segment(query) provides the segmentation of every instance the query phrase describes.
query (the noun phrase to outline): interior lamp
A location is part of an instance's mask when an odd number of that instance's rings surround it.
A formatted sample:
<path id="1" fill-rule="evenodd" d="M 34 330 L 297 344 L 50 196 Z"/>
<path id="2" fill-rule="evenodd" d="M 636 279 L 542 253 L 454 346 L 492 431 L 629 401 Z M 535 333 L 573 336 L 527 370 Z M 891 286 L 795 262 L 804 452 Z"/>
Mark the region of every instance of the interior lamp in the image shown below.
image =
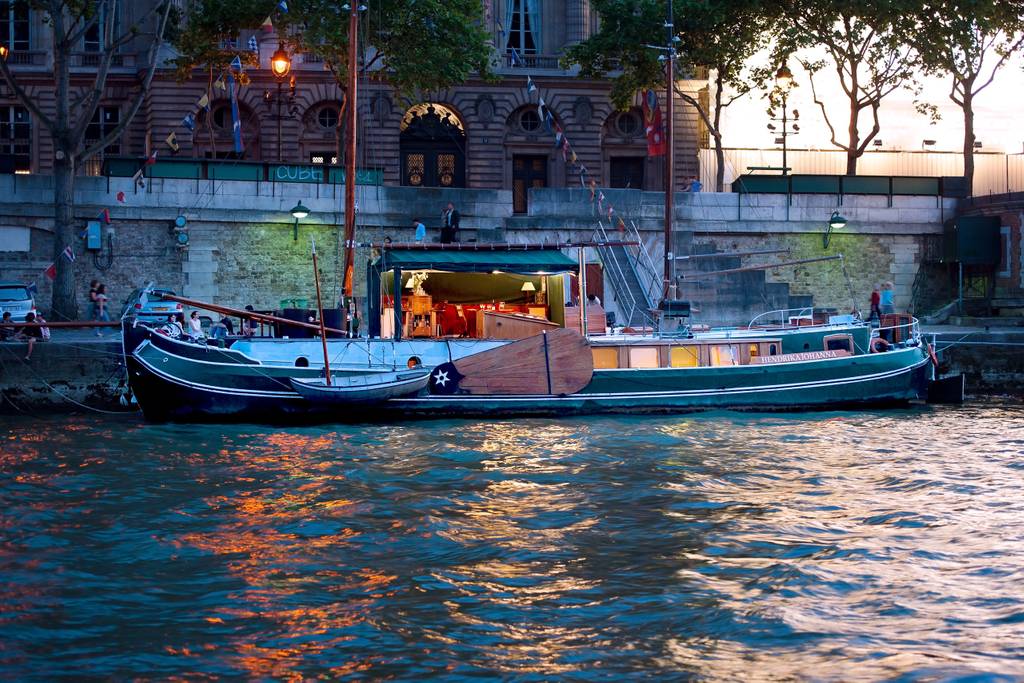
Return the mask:
<path id="1" fill-rule="evenodd" d="M 534 293 L 536 292 L 536 288 L 532 281 L 527 281 L 522 284 L 521 291 L 527 295 L 527 299 L 532 302 L 534 298 Z"/>

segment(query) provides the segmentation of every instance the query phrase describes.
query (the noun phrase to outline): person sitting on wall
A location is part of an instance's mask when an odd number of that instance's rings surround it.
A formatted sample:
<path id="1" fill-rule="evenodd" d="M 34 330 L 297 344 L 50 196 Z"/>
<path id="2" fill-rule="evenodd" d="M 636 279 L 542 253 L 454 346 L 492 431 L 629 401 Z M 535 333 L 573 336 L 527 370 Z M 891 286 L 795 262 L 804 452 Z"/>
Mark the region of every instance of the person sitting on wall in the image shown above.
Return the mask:
<path id="1" fill-rule="evenodd" d="M 2 313 L 2 322 L 0 322 L 0 341 L 7 341 L 14 337 L 16 333 L 16 328 L 14 328 L 11 314 L 8 310 Z"/>
<path id="2" fill-rule="evenodd" d="M 255 321 L 250 318 L 243 318 L 241 322 L 241 334 L 246 337 L 251 337 L 255 335 Z M 245 311 L 254 312 L 254 309 L 252 305 L 245 305 Z"/>
<path id="3" fill-rule="evenodd" d="M 41 327 L 31 326 L 20 328 L 14 338 L 20 341 L 27 341 L 28 346 L 26 355 L 24 358 L 25 362 L 30 360 L 35 344 L 37 340 L 42 340 Z M 34 313 L 30 312 L 26 314 L 25 323 L 36 323 L 36 317 Z"/>

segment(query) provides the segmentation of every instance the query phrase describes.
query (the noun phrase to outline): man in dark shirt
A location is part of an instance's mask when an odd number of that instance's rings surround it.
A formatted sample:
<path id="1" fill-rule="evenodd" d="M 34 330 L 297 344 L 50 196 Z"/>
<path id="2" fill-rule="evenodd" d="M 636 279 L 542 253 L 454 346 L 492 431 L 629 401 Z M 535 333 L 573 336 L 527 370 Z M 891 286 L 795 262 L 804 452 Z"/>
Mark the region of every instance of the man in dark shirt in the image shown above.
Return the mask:
<path id="1" fill-rule="evenodd" d="M 440 243 L 445 244 L 451 243 L 457 241 L 457 232 L 459 228 L 460 214 L 454 207 L 453 203 L 449 202 L 445 210 L 442 214 L 442 225 L 440 239 Z"/>

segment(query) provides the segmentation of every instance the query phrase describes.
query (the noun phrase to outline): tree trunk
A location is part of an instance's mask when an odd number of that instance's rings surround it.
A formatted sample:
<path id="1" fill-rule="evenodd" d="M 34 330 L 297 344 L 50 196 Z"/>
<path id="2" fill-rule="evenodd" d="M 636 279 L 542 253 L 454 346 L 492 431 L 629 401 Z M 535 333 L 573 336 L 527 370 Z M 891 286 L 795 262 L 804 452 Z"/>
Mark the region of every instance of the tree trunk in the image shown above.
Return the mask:
<path id="1" fill-rule="evenodd" d="M 714 134 L 715 145 L 715 149 L 717 169 L 716 174 L 716 192 L 724 192 L 725 162 L 725 157 L 722 137 L 721 134 Z"/>
<path id="2" fill-rule="evenodd" d="M 65 152 L 63 158 L 56 159 L 54 167 L 54 241 L 53 258 L 56 265 L 56 278 L 53 284 L 51 316 L 56 320 L 78 320 L 78 313 L 76 293 L 75 264 L 67 259 L 63 253 L 66 247 L 71 246 L 74 250 L 73 241 L 75 231 L 74 212 L 75 163 Z"/>
<path id="3" fill-rule="evenodd" d="M 964 179 L 966 196 L 973 196 L 974 156 L 974 144 L 976 139 L 974 125 L 973 98 L 969 88 L 965 92 L 962 106 L 964 117 L 964 137 L 963 146 L 964 168 Z"/>
<path id="4" fill-rule="evenodd" d="M 856 175 L 857 171 L 858 154 L 857 151 L 859 144 L 859 131 L 858 127 L 859 111 L 856 107 L 855 102 L 851 101 L 851 107 L 848 132 L 847 164 L 846 175 Z"/>

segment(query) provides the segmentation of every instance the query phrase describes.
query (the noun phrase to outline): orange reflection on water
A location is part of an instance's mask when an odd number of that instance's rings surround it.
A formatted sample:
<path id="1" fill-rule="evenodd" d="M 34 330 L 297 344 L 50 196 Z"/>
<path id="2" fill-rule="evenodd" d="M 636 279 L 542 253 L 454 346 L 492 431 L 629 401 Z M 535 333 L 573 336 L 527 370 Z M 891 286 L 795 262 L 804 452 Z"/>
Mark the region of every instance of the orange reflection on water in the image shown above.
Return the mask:
<path id="1" fill-rule="evenodd" d="M 266 622 L 265 634 L 255 640 L 250 636 L 233 636 L 228 662 L 246 671 L 249 677 L 300 680 L 303 667 L 355 637 L 348 632 L 373 612 L 377 601 L 391 595 L 396 577 L 372 568 L 342 571 L 332 568 L 353 548 L 351 541 L 360 533 L 343 523 L 361 510 L 359 501 L 337 496 L 343 477 L 333 472 L 340 435 L 328 433 L 312 435 L 283 432 L 260 435 L 261 443 L 238 448 L 229 443 L 219 454 L 222 460 L 239 468 L 235 480 L 254 484 L 268 472 L 275 473 L 272 485 L 231 495 L 210 496 L 203 501 L 224 521 L 215 530 L 186 534 L 174 541 L 224 558 L 225 567 L 247 587 L 233 594 L 234 607 L 204 617 L 208 623 L 230 627 L 234 623 Z M 349 675 L 372 667 L 372 660 L 345 657 L 346 661 L 326 668 L 334 676 Z M 304 604 L 304 593 L 323 589 L 344 596 L 335 602 Z M 317 661 L 316 670 L 324 670 L 325 661 Z"/>

